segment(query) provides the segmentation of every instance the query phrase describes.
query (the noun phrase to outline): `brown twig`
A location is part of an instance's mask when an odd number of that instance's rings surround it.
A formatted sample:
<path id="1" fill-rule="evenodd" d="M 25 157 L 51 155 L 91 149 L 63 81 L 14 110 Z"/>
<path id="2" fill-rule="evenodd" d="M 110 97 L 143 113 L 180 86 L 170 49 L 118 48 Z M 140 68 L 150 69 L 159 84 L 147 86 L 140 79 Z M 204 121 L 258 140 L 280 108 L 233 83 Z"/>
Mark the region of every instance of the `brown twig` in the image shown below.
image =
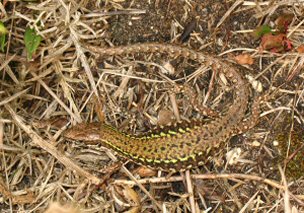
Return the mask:
<path id="1" fill-rule="evenodd" d="M 207 179 L 211 180 L 216 179 L 228 179 L 232 180 L 241 179 L 246 179 L 248 180 L 262 182 L 278 189 L 284 189 L 284 186 L 278 183 L 277 181 L 269 179 L 254 175 L 250 175 L 235 173 L 231 173 L 233 174 L 199 174 L 191 175 L 192 180 L 193 179 Z M 139 183 L 144 184 L 156 183 L 173 182 L 181 181 L 184 179 L 181 177 L 177 176 L 173 176 L 169 178 L 162 177 L 158 178 L 150 178 L 138 180 Z M 115 179 L 114 184 L 127 184 L 132 185 L 136 184 L 132 181 L 120 180 L 116 180 Z"/>

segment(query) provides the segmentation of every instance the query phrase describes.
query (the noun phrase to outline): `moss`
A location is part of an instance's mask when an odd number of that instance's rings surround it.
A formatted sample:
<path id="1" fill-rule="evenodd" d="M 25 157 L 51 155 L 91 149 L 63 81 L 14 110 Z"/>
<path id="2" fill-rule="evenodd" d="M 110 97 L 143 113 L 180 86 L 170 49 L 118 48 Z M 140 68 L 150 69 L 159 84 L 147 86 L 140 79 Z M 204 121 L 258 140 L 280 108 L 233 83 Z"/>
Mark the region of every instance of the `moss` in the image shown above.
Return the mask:
<path id="1" fill-rule="evenodd" d="M 303 176 L 304 174 L 304 130 L 302 126 L 302 128 L 298 125 L 296 125 L 290 135 L 290 145 L 289 142 L 289 132 L 285 130 L 285 133 L 279 134 L 276 139 L 279 143 L 278 147 L 280 154 L 280 161 L 283 162 L 286 167 L 286 170 L 285 168 L 287 178 L 296 179 L 297 179 Z"/>

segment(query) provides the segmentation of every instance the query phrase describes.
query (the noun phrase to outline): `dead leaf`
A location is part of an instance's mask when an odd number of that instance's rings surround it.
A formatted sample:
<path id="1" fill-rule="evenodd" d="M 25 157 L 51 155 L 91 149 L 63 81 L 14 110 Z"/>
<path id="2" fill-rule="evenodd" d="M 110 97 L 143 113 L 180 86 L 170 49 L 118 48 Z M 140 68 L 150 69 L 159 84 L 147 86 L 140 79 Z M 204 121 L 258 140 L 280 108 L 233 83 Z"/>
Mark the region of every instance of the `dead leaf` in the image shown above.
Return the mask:
<path id="1" fill-rule="evenodd" d="M 126 199 L 127 200 L 130 202 L 135 204 L 136 205 L 140 205 L 140 198 L 137 192 L 132 189 L 132 188 L 128 186 L 124 186 L 123 192 Z"/>
<path id="2" fill-rule="evenodd" d="M 119 206 L 126 208 L 128 208 L 128 210 L 123 212 L 135 213 L 140 212 L 141 208 L 140 202 L 140 198 L 137 192 L 135 191 L 130 187 L 126 185 L 115 185 L 112 189 L 112 194 L 115 201 Z"/>
<path id="3" fill-rule="evenodd" d="M 297 49 L 297 52 L 300 53 L 304 53 L 304 44 L 300 45 Z"/>
<path id="4" fill-rule="evenodd" d="M 290 40 L 285 36 L 287 35 L 282 33 L 280 34 L 275 35 L 269 34 L 267 34 L 263 36 L 261 42 L 261 46 L 263 50 L 268 50 L 272 52 L 279 53 L 277 52 L 287 51 L 291 49 L 292 48 L 292 44 Z"/>
<path id="5" fill-rule="evenodd" d="M 235 60 L 238 64 L 242 65 L 249 64 L 247 65 L 252 65 L 254 61 L 252 57 L 250 56 L 252 55 L 246 54 L 241 54 L 236 56 L 235 55 Z"/>
<path id="6" fill-rule="evenodd" d="M 294 15 L 292 14 L 283 14 L 277 18 L 275 22 L 279 31 L 279 32 L 284 33 L 286 33 L 291 22 L 292 22 Z"/>
<path id="7" fill-rule="evenodd" d="M 139 167 L 138 169 L 136 169 L 135 173 L 136 173 L 141 177 L 151 177 L 156 175 L 157 173 L 156 171 L 147 167 L 143 166 Z"/>

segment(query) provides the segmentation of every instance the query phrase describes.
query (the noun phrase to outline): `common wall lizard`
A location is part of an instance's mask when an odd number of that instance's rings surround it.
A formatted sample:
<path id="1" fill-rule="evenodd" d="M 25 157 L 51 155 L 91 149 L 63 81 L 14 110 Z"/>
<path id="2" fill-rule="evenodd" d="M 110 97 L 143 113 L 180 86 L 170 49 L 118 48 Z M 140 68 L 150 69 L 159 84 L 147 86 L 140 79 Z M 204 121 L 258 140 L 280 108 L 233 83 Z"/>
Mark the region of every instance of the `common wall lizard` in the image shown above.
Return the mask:
<path id="1" fill-rule="evenodd" d="M 165 170 L 177 170 L 188 169 L 206 162 L 207 158 L 222 149 L 230 137 L 245 131 L 254 126 L 258 119 L 259 115 L 259 98 L 256 98 L 251 107 L 251 114 L 246 120 L 245 115 L 248 107 L 249 95 L 249 84 L 237 69 L 237 68 L 225 61 L 213 56 L 175 45 L 168 44 L 148 43 L 125 46 L 106 48 L 89 47 L 89 50 L 96 53 L 100 56 L 106 55 L 110 56 L 137 53 L 162 53 L 177 57 L 184 57 L 198 62 L 207 64 L 225 75 L 228 80 L 234 85 L 233 96 L 233 102 L 226 111 L 209 122 L 205 122 L 199 123 L 194 121 L 185 126 L 181 127 L 176 126 L 169 130 L 155 134 L 149 134 L 139 137 L 123 133 L 108 125 L 92 123 L 88 124 L 79 124 L 65 132 L 65 137 L 75 140 L 92 141 L 99 143 L 115 151 L 123 157 L 144 165 Z"/>

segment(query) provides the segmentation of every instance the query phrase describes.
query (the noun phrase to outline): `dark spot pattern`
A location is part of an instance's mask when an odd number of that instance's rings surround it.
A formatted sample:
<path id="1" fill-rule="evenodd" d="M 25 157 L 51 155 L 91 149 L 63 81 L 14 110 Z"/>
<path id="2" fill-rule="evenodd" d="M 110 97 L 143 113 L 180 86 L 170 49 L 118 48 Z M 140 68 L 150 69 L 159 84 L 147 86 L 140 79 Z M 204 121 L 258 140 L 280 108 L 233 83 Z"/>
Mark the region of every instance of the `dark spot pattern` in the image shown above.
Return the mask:
<path id="1" fill-rule="evenodd" d="M 170 134 L 172 137 L 167 137 L 167 132 L 163 130 L 164 134 L 156 134 L 160 137 L 152 137 L 148 133 L 145 140 L 121 133 L 112 127 L 104 126 L 96 130 L 102 132 L 102 138 L 100 141 L 105 146 L 114 149 L 120 154 L 137 162 L 142 163 L 142 161 L 147 165 L 167 170 L 173 168 L 177 170 L 190 168 L 200 162 L 205 162 L 210 153 L 214 153 L 214 149 L 218 150 L 227 139 L 234 135 L 237 127 L 241 126 L 247 110 L 249 95 L 249 85 L 242 75 L 238 72 L 236 68 L 225 62 L 215 57 L 183 47 L 167 44 L 147 43 L 149 44 L 143 44 L 129 45 L 124 47 L 102 48 L 97 48 L 99 53 L 107 55 L 118 55 L 140 53 L 149 53 L 157 51 L 158 53 L 172 55 L 176 57 L 183 57 L 195 60 L 200 63 L 215 65 L 211 67 L 224 74 L 229 82 L 234 82 L 235 91 L 233 91 L 233 102 L 224 115 L 215 118 L 209 122 L 205 123 L 199 123 L 193 120 L 194 125 L 187 127 L 179 126 L 171 131 L 177 134 Z M 260 108 L 258 106 L 257 109 L 253 108 L 252 115 L 257 115 L 256 111 Z M 255 123 L 248 119 L 247 123 Z M 143 160 L 139 160 L 141 157 Z"/>

